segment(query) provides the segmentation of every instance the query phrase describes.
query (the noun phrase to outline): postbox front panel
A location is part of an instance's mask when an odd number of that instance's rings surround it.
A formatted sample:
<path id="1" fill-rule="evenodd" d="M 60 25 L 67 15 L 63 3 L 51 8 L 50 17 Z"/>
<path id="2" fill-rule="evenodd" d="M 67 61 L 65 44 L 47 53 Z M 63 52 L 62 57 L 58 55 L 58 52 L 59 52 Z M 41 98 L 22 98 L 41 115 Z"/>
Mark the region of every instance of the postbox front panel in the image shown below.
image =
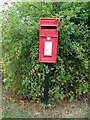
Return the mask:
<path id="1" fill-rule="evenodd" d="M 42 37 L 41 40 L 40 45 L 39 49 L 40 47 L 39 54 L 39 61 L 41 62 L 54 63 L 56 62 L 57 46 L 57 38 L 50 38 L 53 40 L 47 41 L 45 37 Z"/>
<path id="2" fill-rule="evenodd" d="M 58 34 L 57 27 L 56 26 L 52 27 L 54 26 L 42 26 L 44 27 L 40 26 L 40 30 L 39 43 L 39 62 L 50 63 L 56 63 L 57 52 L 58 38 Z M 42 21 L 41 23 L 43 23 Z"/>

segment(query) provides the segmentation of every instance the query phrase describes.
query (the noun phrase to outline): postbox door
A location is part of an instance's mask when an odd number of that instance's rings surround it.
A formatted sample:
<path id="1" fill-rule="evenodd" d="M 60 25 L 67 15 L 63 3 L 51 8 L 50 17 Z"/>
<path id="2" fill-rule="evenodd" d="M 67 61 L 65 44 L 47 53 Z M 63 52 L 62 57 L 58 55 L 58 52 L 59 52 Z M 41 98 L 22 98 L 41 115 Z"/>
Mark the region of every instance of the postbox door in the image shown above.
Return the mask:
<path id="1" fill-rule="evenodd" d="M 50 40 L 47 40 L 46 37 L 41 37 L 40 40 L 41 38 L 40 43 L 39 50 L 40 48 L 39 53 L 39 61 L 46 62 L 51 62 L 56 61 L 57 49 L 58 40 L 57 37 L 51 37 Z"/>

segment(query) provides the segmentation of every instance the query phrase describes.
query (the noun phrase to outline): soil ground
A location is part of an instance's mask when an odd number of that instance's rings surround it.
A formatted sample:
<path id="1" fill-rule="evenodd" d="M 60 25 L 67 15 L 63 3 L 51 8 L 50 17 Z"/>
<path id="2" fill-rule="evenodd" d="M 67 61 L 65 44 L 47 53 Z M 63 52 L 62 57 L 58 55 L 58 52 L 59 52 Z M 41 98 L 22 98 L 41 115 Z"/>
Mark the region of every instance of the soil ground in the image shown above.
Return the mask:
<path id="1" fill-rule="evenodd" d="M 81 99 L 77 100 L 74 100 L 70 102 L 71 101 L 65 100 L 61 101 L 61 100 L 57 102 L 51 102 L 51 107 L 50 107 L 46 109 L 42 108 L 41 104 L 38 100 L 36 103 L 29 102 L 28 100 L 23 100 L 17 99 L 11 96 L 13 95 L 4 90 L 3 92 L 2 103 L 2 117 L 5 118 L 85 118 L 90 117 L 88 110 L 88 99 L 86 98 Z"/>

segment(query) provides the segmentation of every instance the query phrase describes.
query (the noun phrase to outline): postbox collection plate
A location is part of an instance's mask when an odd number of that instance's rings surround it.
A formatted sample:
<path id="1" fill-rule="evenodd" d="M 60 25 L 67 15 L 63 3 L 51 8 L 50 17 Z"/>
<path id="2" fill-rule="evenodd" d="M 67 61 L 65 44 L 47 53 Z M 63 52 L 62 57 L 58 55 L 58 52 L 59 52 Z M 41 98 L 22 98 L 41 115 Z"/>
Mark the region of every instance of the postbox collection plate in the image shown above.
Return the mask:
<path id="1" fill-rule="evenodd" d="M 44 48 L 44 56 L 52 56 L 52 41 L 45 41 Z"/>

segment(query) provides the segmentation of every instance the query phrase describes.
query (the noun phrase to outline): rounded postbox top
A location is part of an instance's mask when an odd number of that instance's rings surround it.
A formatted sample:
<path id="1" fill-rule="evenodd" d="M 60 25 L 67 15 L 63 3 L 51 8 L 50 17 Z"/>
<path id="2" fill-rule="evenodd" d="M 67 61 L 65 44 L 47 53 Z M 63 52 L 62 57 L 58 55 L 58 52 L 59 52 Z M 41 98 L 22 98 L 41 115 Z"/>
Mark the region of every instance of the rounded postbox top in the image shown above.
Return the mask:
<path id="1" fill-rule="evenodd" d="M 54 26 L 58 27 L 59 26 L 59 22 L 58 18 L 40 18 L 40 26 Z"/>

